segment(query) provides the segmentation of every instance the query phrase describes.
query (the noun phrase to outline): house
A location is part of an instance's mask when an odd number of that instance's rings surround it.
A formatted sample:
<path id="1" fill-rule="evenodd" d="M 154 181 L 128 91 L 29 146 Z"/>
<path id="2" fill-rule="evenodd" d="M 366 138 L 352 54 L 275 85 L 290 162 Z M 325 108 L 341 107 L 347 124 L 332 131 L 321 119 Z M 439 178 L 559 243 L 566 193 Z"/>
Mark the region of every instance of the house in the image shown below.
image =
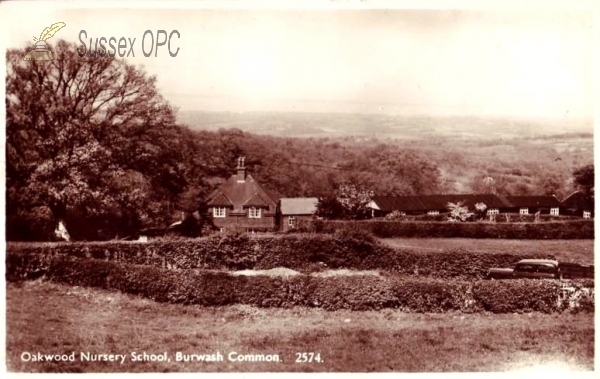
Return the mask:
<path id="1" fill-rule="evenodd" d="M 486 205 L 488 214 L 498 214 L 500 210 L 511 206 L 507 199 L 502 196 L 491 194 L 465 194 L 461 195 L 431 195 L 409 196 L 374 196 L 368 206 L 372 211 L 372 217 L 382 217 L 394 211 L 400 212 L 406 215 L 436 215 L 448 212 L 448 203 L 457 203 L 461 202 L 470 209 L 475 209 L 475 204 L 482 203 Z"/>
<path id="2" fill-rule="evenodd" d="M 564 214 L 573 215 L 579 216 L 585 218 L 594 218 L 594 208 L 595 204 L 593 196 L 589 196 L 580 191 L 576 191 L 571 194 L 561 201 L 561 209 Z"/>
<path id="3" fill-rule="evenodd" d="M 541 214 L 549 214 L 557 217 L 560 213 L 561 202 L 554 196 L 506 196 L 507 200 L 512 204 L 512 206 L 501 211 L 503 212 L 510 213 L 518 213 L 523 215 L 539 213 Z"/>
<path id="4" fill-rule="evenodd" d="M 314 219 L 317 208 L 318 198 L 282 198 L 280 201 L 280 207 L 281 219 L 280 230 L 285 231 L 298 227 L 303 221 L 310 221 Z"/>
<path id="5" fill-rule="evenodd" d="M 277 225 L 277 212 L 278 198 L 260 185 L 247 171 L 244 157 L 239 157 L 235 174 L 213 191 L 207 199 L 208 214 L 215 226 L 221 230 L 232 228 L 239 228 L 249 231 L 265 231 L 274 230 Z"/>

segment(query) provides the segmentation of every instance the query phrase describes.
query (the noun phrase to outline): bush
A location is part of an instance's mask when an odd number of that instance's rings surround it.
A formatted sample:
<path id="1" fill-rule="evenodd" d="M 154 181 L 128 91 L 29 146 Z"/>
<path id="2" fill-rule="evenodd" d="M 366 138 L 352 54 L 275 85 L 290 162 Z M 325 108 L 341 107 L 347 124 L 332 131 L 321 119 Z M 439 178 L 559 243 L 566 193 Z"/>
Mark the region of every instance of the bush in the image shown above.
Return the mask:
<path id="1" fill-rule="evenodd" d="M 368 230 L 378 237 L 383 238 L 394 238 L 398 237 L 411 238 L 492 238 L 515 239 L 594 239 L 594 220 L 582 220 L 558 222 L 524 223 L 506 223 L 472 222 L 457 223 L 429 221 L 415 222 L 393 221 L 370 220 L 358 222 L 360 228 Z M 337 221 L 322 221 L 320 231 L 324 233 L 333 233 L 337 230 L 357 227 L 355 222 Z"/>
<path id="2" fill-rule="evenodd" d="M 470 281 L 421 278 L 348 276 L 327 277 L 297 276 L 286 278 L 262 276 L 233 276 L 226 272 L 175 270 L 113 262 L 57 256 L 43 262 L 35 255 L 10 254 L 7 258 L 7 273 L 21 273 L 6 276 L 8 280 L 14 281 L 32 277 L 31 273 L 42 274 L 51 281 L 73 285 L 115 290 L 146 297 L 161 302 L 215 306 L 242 304 L 264 307 L 280 307 L 287 308 L 297 306 L 317 307 L 332 310 L 342 309 L 365 310 L 388 308 L 397 308 L 410 312 L 441 312 L 454 311 L 473 312 L 488 311 L 497 313 L 537 311 L 547 313 L 559 312 L 569 309 L 573 311 L 594 311 L 593 281 L 563 282 L 544 280 Z M 561 294 L 561 283 L 570 283 L 579 289 L 567 298 Z"/>

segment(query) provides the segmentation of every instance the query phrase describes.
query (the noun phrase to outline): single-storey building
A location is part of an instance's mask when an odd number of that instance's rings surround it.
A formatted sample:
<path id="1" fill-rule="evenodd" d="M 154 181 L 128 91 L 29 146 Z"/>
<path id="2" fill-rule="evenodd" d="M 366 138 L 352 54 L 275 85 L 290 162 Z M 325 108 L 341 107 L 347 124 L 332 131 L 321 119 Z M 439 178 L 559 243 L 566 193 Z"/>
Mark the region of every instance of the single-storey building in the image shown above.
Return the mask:
<path id="1" fill-rule="evenodd" d="M 561 202 L 554 196 L 506 196 L 507 200 L 513 205 L 511 207 L 501 210 L 504 213 L 518 213 L 523 215 L 534 214 L 538 212 L 541 214 L 549 214 L 555 216 L 559 216 L 560 212 Z"/>
<path id="2" fill-rule="evenodd" d="M 561 205 L 561 210 L 564 214 L 571 215 L 579 216 L 585 218 L 594 218 L 594 205 L 595 207 L 594 197 L 590 195 L 589 196 L 580 191 L 575 191 L 564 199 L 562 200 Z"/>
<path id="3" fill-rule="evenodd" d="M 281 219 L 280 230 L 285 231 L 298 227 L 303 222 L 307 222 L 315 219 L 316 209 L 317 211 L 318 198 L 282 198 L 280 201 L 280 207 Z"/>
<path id="4" fill-rule="evenodd" d="M 372 217 L 382 217 L 394 211 L 400 212 L 406 215 L 436 215 L 449 212 L 448 203 L 457 203 L 461 202 L 470 209 L 475 209 L 475 204 L 482 203 L 486 205 L 487 209 L 487 214 L 498 214 L 501 210 L 512 206 L 505 197 L 493 194 L 464 194 L 460 195 L 431 195 L 409 196 L 374 196 L 368 206 L 372 211 Z"/>
<path id="5" fill-rule="evenodd" d="M 214 225 L 222 230 L 229 228 L 239 228 L 249 231 L 268 231 L 275 230 L 277 226 L 277 209 L 279 198 L 261 186 L 247 171 L 244 157 L 240 157 L 238 161 L 237 172 L 210 194 L 207 200 L 208 214 Z"/>

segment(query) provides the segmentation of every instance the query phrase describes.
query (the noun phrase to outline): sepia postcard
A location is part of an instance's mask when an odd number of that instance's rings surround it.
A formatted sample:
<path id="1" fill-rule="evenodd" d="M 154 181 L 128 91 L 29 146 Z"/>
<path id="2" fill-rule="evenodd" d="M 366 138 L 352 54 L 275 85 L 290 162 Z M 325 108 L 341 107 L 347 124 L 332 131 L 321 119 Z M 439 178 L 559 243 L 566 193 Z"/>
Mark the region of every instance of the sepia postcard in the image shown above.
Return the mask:
<path id="1" fill-rule="evenodd" d="M 595 262 L 594 127 L 598 116 L 599 6 L 592 1 L 431 1 L 321 0 L 317 1 L 192 1 L 68 2 L 13 1 L 0 4 L 4 105 L 1 116 L 2 202 L 5 294 L 3 369 L 12 376 L 27 373 L 176 373 L 227 374 L 403 375 L 594 376 L 595 364 Z"/>

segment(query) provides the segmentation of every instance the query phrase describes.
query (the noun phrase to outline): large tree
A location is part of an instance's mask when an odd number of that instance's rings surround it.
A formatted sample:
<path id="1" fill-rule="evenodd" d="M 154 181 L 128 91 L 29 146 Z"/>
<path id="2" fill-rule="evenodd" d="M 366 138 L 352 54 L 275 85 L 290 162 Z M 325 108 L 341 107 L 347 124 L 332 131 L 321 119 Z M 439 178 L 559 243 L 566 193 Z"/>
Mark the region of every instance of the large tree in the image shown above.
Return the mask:
<path id="1" fill-rule="evenodd" d="M 161 217 L 187 185 L 185 155 L 189 148 L 186 144 L 186 133 L 176 125 L 174 111 L 158 93 L 155 85 L 156 79 L 122 60 L 108 57 L 78 57 L 75 44 L 59 41 L 52 49 L 56 58 L 52 61 L 22 61 L 28 49 L 12 49 L 7 52 L 6 106 L 7 116 L 6 132 L 8 237 L 25 238 L 23 234 L 35 232 L 21 230 L 23 217 L 45 209 L 45 216 L 54 222 L 65 221 L 72 237 L 93 238 L 98 229 L 109 235 L 129 233 L 144 224 Z M 11 228 L 11 221 L 20 228 Z"/>

